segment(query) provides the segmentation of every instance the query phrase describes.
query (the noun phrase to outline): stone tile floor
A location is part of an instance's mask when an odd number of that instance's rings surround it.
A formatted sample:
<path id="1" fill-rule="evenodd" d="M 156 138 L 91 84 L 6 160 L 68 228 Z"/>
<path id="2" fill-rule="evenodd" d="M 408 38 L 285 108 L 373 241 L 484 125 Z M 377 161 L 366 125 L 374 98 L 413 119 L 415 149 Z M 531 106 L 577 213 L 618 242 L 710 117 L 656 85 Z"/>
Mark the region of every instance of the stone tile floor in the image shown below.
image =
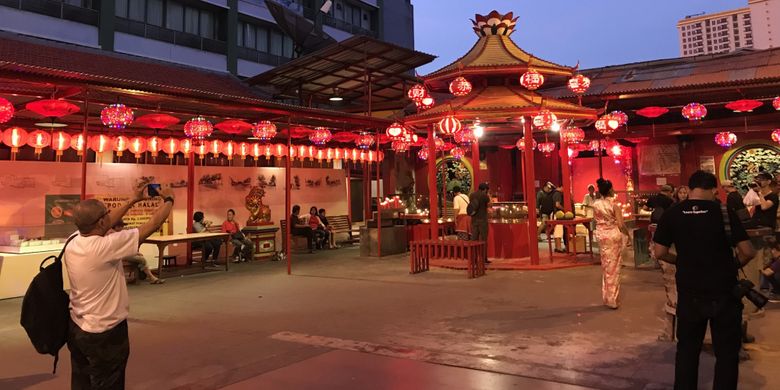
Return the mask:
<path id="1" fill-rule="evenodd" d="M 663 294 L 660 272 L 623 268 L 623 306 L 615 312 L 600 305 L 600 268 L 596 266 L 549 271 L 495 271 L 480 279 L 468 280 L 460 270 L 433 269 L 425 274 L 408 275 L 408 257 L 360 258 L 355 247 L 309 255 L 294 255 L 293 276 L 287 276 L 284 263 L 237 264 L 227 271 L 169 279 L 167 284 L 130 286 L 131 306 L 130 326 L 131 350 L 127 381 L 129 389 L 159 389 L 272 388 L 276 389 L 393 388 L 452 389 L 503 388 L 570 389 L 582 387 L 605 389 L 666 389 L 672 384 L 674 344 L 655 341 L 660 331 Z M 51 359 L 35 353 L 18 322 L 21 299 L 0 301 L 0 389 L 67 389 L 70 369 L 67 349 L 63 349 L 57 376 L 50 375 Z M 780 310 L 770 304 L 764 317 L 750 323 L 758 342 L 748 346 L 753 358 L 741 366 L 741 389 L 768 389 L 778 385 L 773 377 L 780 362 Z M 713 357 L 704 351 L 700 370 L 702 388 L 711 387 Z"/>

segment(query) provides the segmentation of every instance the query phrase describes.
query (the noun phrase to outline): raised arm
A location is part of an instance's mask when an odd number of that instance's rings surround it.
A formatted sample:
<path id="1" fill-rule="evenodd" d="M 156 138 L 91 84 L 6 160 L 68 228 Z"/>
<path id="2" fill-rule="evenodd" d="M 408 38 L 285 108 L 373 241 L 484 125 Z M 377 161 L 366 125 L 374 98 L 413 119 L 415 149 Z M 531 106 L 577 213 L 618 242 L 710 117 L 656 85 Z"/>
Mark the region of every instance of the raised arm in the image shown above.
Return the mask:
<path id="1" fill-rule="evenodd" d="M 132 195 L 130 200 L 121 206 L 117 208 L 112 209 L 109 214 L 110 222 L 110 226 L 115 226 L 119 222 L 135 203 L 149 198 L 145 194 L 146 184 L 135 189 L 134 193 Z"/>
<path id="2" fill-rule="evenodd" d="M 174 195 L 172 189 L 160 189 L 160 195 L 163 199 L 163 204 L 155 211 L 150 220 L 145 223 L 138 228 L 139 232 L 139 243 L 143 242 L 143 241 L 159 229 L 170 214 L 174 203 Z"/>

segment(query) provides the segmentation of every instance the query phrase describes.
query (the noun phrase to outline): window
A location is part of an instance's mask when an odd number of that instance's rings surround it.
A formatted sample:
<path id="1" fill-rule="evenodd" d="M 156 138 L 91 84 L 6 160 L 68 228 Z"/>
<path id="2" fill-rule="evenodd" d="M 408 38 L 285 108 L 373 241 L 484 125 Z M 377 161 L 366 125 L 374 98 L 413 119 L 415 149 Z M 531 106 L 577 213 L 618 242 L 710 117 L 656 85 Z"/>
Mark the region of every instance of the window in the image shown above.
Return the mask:
<path id="1" fill-rule="evenodd" d="M 268 28 L 264 27 L 257 27 L 257 43 L 256 50 L 263 52 L 269 52 L 269 32 Z"/>
<path id="2" fill-rule="evenodd" d="M 146 15 L 146 22 L 149 24 L 161 27 L 163 26 L 163 0 L 147 0 Z"/>
<path id="3" fill-rule="evenodd" d="M 215 39 L 215 25 L 214 16 L 211 12 L 200 10 L 200 35 L 205 38 L 211 39 Z"/>
<path id="4" fill-rule="evenodd" d="M 184 32 L 197 35 L 199 33 L 198 26 L 199 17 L 197 9 L 189 7 L 185 7 L 184 12 Z"/>
<path id="5" fill-rule="evenodd" d="M 145 20 L 145 16 L 146 12 L 145 7 L 145 0 L 128 0 L 128 12 L 127 16 L 129 19 L 144 22 Z"/>
<path id="6" fill-rule="evenodd" d="M 278 56 L 282 56 L 283 50 L 283 37 L 281 33 L 274 31 L 271 32 L 270 47 L 270 53 Z"/>
<path id="7" fill-rule="evenodd" d="M 128 0 L 116 0 L 115 5 L 115 16 L 120 17 L 127 18 L 128 14 Z"/>
<path id="8" fill-rule="evenodd" d="M 174 2 L 168 2 L 167 4 L 166 27 L 173 30 L 179 31 L 183 31 L 184 27 L 184 8 L 181 4 Z"/>

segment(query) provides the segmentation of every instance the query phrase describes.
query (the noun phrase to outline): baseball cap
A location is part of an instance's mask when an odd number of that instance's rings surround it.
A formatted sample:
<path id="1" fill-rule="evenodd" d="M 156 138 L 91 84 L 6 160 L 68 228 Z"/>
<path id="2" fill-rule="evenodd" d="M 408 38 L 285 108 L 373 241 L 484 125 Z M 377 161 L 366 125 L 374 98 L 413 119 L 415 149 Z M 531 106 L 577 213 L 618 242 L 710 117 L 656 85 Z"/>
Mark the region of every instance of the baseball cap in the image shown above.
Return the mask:
<path id="1" fill-rule="evenodd" d="M 660 191 L 663 192 L 673 192 L 673 189 L 671 185 L 665 184 L 660 187 Z"/>

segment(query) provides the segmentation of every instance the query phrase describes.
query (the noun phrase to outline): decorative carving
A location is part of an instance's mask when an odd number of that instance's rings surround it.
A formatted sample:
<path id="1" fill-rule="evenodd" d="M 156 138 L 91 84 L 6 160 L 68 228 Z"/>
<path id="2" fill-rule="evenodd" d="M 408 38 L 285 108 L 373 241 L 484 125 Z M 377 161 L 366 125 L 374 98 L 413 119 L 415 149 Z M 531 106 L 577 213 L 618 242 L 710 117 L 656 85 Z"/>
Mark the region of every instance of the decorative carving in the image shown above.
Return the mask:
<path id="1" fill-rule="evenodd" d="M 247 226 L 267 225 L 272 224 L 271 219 L 271 210 L 269 206 L 263 204 L 263 198 L 265 195 L 265 190 L 259 186 L 253 186 L 245 199 L 245 205 L 250 214 L 249 218 L 247 221 Z"/>

